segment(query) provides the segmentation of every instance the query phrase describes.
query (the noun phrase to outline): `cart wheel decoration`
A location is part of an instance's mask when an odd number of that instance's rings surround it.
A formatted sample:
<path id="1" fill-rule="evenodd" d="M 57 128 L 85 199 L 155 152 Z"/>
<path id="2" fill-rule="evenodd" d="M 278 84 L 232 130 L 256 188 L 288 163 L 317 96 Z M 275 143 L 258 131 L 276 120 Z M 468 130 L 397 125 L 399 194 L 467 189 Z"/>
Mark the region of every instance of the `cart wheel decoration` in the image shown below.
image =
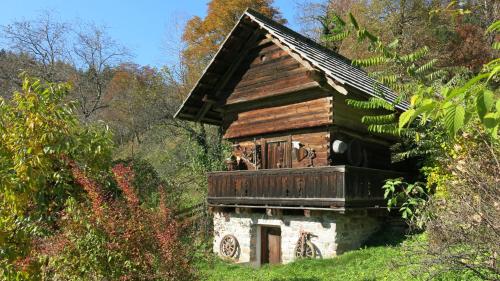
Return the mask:
<path id="1" fill-rule="evenodd" d="M 239 245 L 237 240 L 235 236 L 231 235 L 227 235 L 222 238 L 222 239 L 220 243 L 220 253 L 223 257 L 230 258 L 234 258 L 237 252 Z"/>
<path id="2" fill-rule="evenodd" d="M 301 234 L 301 236 L 298 241 L 295 248 L 295 257 L 302 258 L 315 258 L 316 256 L 316 252 L 314 244 L 310 241 L 310 233 L 305 233 L 305 232 Z"/>

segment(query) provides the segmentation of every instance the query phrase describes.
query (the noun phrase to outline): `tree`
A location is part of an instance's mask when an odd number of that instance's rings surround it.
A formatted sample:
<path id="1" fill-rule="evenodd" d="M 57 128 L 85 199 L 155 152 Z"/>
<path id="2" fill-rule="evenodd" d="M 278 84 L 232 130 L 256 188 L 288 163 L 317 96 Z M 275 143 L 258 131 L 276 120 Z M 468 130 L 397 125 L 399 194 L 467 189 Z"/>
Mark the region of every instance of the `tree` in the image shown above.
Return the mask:
<path id="1" fill-rule="evenodd" d="M 278 10 L 272 6 L 274 0 L 212 0 L 208 5 L 207 16 L 203 19 L 197 16 L 190 19 L 186 24 L 182 38 L 186 45 L 186 47 L 182 52 L 183 63 L 188 67 L 189 83 L 190 85 L 197 79 L 200 74 L 202 69 L 206 66 L 234 25 L 246 8 L 251 8 L 285 24 L 285 21 Z"/>
<path id="2" fill-rule="evenodd" d="M 97 111 L 108 106 L 103 100 L 107 86 L 112 76 L 112 67 L 121 62 L 128 54 L 127 50 L 119 45 L 106 34 L 105 29 L 94 24 L 88 24 L 76 32 L 76 41 L 73 45 L 73 52 L 76 59 L 75 64 L 77 68 L 84 69 L 82 75 L 77 76 L 75 83 L 76 85 L 75 96 L 79 103 L 79 110 L 85 120 L 95 115 Z"/>
<path id="3" fill-rule="evenodd" d="M 167 83 L 161 72 L 149 67 L 142 67 L 132 64 L 122 64 L 115 70 L 106 90 L 106 103 L 111 106 L 101 115 L 104 119 L 109 121 L 116 134 L 116 139 L 120 145 L 134 139 L 139 145 L 141 142 L 142 134 L 156 125 L 165 121 L 170 101 L 168 95 Z"/>
<path id="4" fill-rule="evenodd" d="M 109 37 L 105 29 L 92 23 L 84 24 L 77 28 L 69 23 L 59 22 L 47 11 L 37 19 L 29 21 L 18 21 L 3 27 L 2 35 L 6 40 L 14 56 L 0 56 L 0 74 L 4 68 L 6 73 L 0 77 L 5 85 L 20 85 L 16 90 L 20 89 L 21 80 L 16 76 L 23 71 L 35 77 L 39 77 L 46 82 L 55 82 L 68 81 L 74 85 L 69 96 L 79 102 L 77 109 L 83 120 L 88 121 L 95 117 L 96 113 L 107 106 L 103 101 L 107 84 L 112 76 L 113 68 L 128 57 L 128 51 Z M 10 89 L 5 87 L 4 91 L 8 93 Z"/>
<path id="5" fill-rule="evenodd" d="M 31 65 L 31 69 L 23 69 L 26 71 L 30 70 L 29 74 L 39 77 L 49 82 L 58 82 L 66 80 L 67 76 L 56 69 L 62 64 L 69 62 L 70 55 L 67 48 L 70 26 L 66 23 L 62 23 L 55 21 L 50 13 L 46 12 L 37 19 L 32 21 L 17 21 L 9 25 L 2 27 L 3 31 L 3 36 L 8 42 L 9 47 L 17 52 L 27 54 L 35 60 L 38 64 Z"/>
<path id="6" fill-rule="evenodd" d="M 397 48 L 397 41 L 387 44 L 365 27 L 359 24 L 353 15 L 349 14 L 349 20 L 336 21 L 342 23 L 342 29 L 337 32 L 343 36 L 331 35 L 330 40 L 338 39 L 352 34 L 358 41 L 367 43 L 372 54 L 370 58 L 353 60 L 353 64 L 366 67 L 381 66 L 390 71 L 384 76 L 377 76 L 380 82 L 405 91 L 406 95 L 401 96 L 399 101 L 408 99 L 409 109 L 400 114 L 394 109 L 394 105 L 380 98 L 373 98 L 367 101 L 348 100 L 349 104 L 359 109 L 386 109 L 386 115 L 365 115 L 362 120 L 371 132 L 400 135 L 406 140 L 407 150 L 400 153 L 399 159 L 417 156 L 426 157 L 421 170 L 425 183 L 411 184 L 398 180 L 389 180 L 385 186 L 389 207 L 399 206 L 403 216 L 413 222 L 418 222 L 418 227 L 426 227 L 428 241 L 423 247 L 423 264 L 426 270 L 437 272 L 453 270 L 468 271 L 485 280 L 498 280 L 498 246 L 500 239 L 496 223 L 499 219 L 497 209 L 500 195 L 498 188 L 500 165 L 500 144 L 498 131 L 500 127 L 500 92 L 498 88 L 500 65 L 500 59 L 496 58 L 482 66 L 480 73 L 474 74 L 454 69 L 448 70 L 449 78 L 443 77 L 443 72 L 435 68 L 435 60 L 421 62 L 428 52 L 427 47 L 408 54 L 401 54 Z M 449 6 L 438 13 L 448 13 L 455 17 L 463 16 L 467 11 Z M 392 65 L 404 69 L 407 74 L 403 80 L 390 70 Z M 494 33 L 500 31 L 500 22 L 496 21 L 485 32 Z M 492 46 L 492 50 L 498 50 L 500 45 L 496 41 Z"/>
<path id="7" fill-rule="evenodd" d="M 448 14 L 435 14 L 434 11 L 446 9 L 450 1 L 400 0 L 396 1 L 380 0 L 371 1 L 357 0 L 332 0 L 321 3 L 307 3 L 302 10 L 303 25 L 316 31 L 316 38 L 328 47 L 347 57 L 366 58 L 371 56 L 366 42 L 360 44 L 355 37 L 345 37 L 341 40 L 332 41 L 327 39 L 333 32 L 340 36 L 334 29 L 339 28 L 339 23 L 331 20 L 337 16 L 347 19 L 349 12 L 355 15 L 360 26 L 370 26 L 370 31 L 379 36 L 382 41 L 389 42 L 398 40 L 397 50 L 402 53 L 408 53 L 425 46 L 432 46 L 427 55 L 431 59 L 436 59 L 436 65 L 449 67 L 464 66 L 463 62 L 467 60 L 469 68 L 477 72 L 481 66 L 492 58 L 492 50 L 484 46 L 490 46 L 494 41 L 491 34 L 485 34 L 486 29 L 499 14 L 499 6 L 498 1 L 460 1 L 460 9 L 467 12 L 459 17 Z M 316 22 L 311 24 L 311 17 Z M 437 15 L 429 17 L 433 14 Z"/>

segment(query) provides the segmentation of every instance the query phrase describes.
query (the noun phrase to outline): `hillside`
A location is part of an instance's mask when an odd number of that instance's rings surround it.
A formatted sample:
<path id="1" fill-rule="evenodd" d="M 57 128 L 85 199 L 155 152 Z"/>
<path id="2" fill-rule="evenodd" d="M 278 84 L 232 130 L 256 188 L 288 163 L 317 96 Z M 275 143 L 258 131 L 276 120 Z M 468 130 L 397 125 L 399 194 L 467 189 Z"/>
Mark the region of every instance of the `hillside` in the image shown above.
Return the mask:
<path id="1" fill-rule="evenodd" d="M 404 252 L 402 245 L 410 243 L 423 239 L 423 235 L 417 235 L 399 243 L 397 239 L 393 239 L 394 245 L 365 246 L 365 248 L 349 252 L 332 259 L 302 260 L 285 265 L 265 266 L 259 269 L 241 265 L 234 265 L 218 259 L 200 265 L 203 280 L 209 280 L 218 281 L 222 280 L 257 281 L 300 281 L 371 280 L 428 280 L 430 276 L 426 273 L 422 274 L 417 265 L 410 265 L 418 258 Z M 436 276 L 433 280 L 449 281 L 454 280 L 479 280 L 468 274 L 460 275 L 451 272 Z"/>

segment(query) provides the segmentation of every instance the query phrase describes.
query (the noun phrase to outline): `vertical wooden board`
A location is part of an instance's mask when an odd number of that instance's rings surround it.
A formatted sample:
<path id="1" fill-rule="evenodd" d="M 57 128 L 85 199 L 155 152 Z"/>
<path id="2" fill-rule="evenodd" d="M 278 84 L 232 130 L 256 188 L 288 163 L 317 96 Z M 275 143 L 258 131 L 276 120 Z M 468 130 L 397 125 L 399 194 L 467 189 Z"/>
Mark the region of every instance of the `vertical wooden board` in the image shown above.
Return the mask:
<path id="1" fill-rule="evenodd" d="M 309 173 L 305 175 L 306 182 L 305 183 L 305 190 L 306 198 L 310 198 L 313 197 L 313 193 L 314 185 L 313 177 L 312 173 Z"/>
<path id="2" fill-rule="evenodd" d="M 256 174 L 252 174 L 254 175 L 251 175 L 250 182 L 248 189 L 248 196 L 251 197 L 256 197 L 257 193 L 257 188 L 258 184 L 257 179 L 258 176 Z"/>
<path id="3" fill-rule="evenodd" d="M 273 233 L 269 232 L 268 235 L 268 244 L 269 260 L 269 264 L 277 264 L 281 263 L 281 235 L 276 233 Z"/>
<path id="4" fill-rule="evenodd" d="M 330 196 L 329 195 L 329 187 L 328 174 L 324 172 L 323 172 L 319 174 L 320 178 L 320 190 L 319 195 L 322 197 L 332 197 Z"/>
<path id="5" fill-rule="evenodd" d="M 288 168 L 292 168 L 292 135 L 289 135 L 288 138 L 287 144 L 287 148 L 286 153 L 287 151 L 287 158 L 286 156 L 287 162 L 287 166 Z"/>
<path id="6" fill-rule="evenodd" d="M 224 192 L 223 194 L 222 184 L 222 180 L 223 176 L 220 175 L 216 176 L 216 182 L 215 180 L 217 187 L 216 186 L 217 194 L 222 194 L 223 196 Z"/>
<path id="7" fill-rule="evenodd" d="M 270 177 L 266 174 L 262 176 L 264 184 L 263 185 L 262 195 L 263 197 L 267 197 L 269 196 L 270 184 Z"/>
<path id="8" fill-rule="evenodd" d="M 221 194 L 224 196 L 228 196 L 228 192 L 226 183 L 229 177 L 229 176 L 226 177 L 222 176 L 221 182 L 220 187 L 221 185 Z"/>
<path id="9" fill-rule="evenodd" d="M 261 159 L 262 163 L 261 164 L 264 169 L 268 168 L 267 167 L 267 149 L 267 145 L 266 140 L 267 139 L 263 138 L 261 140 Z"/>
<path id="10" fill-rule="evenodd" d="M 255 197 L 261 197 L 263 193 L 262 191 L 263 189 L 263 176 L 255 175 L 256 177 L 256 183 L 255 190 L 256 192 Z"/>
<path id="11" fill-rule="evenodd" d="M 266 264 L 269 263 L 268 241 L 268 238 L 267 227 L 261 227 L 261 234 L 260 232 L 261 238 L 261 262 L 262 264 Z"/>
<path id="12" fill-rule="evenodd" d="M 273 176 L 275 184 L 273 192 L 273 196 L 276 197 L 280 197 L 282 185 L 281 178 L 281 174 L 280 174 Z"/>
<path id="13" fill-rule="evenodd" d="M 207 179 L 208 186 L 208 190 L 207 194 L 209 198 L 210 197 L 214 194 L 213 187 L 214 189 L 213 180 L 213 176 L 209 175 Z"/>
<path id="14" fill-rule="evenodd" d="M 289 176 L 290 175 L 287 174 L 283 175 L 281 180 L 282 182 L 281 198 L 282 197 L 287 197 L 289 193 Z"/>
<path id="15" fill-rule="evenodd" d="M 314 187 L 313 192 L 314 190 L 314 194 L 313 197 L 321 197 L 322 185 L 321 177 L 321 173 L 319 172 L 317 172 L 313 174 Z"/>
<path id="16" fill-rule="evenodd" d="M 303 178 L 301 173 L 298 173 L 294 175 L 294 192 L 297 197 L 298 198 L 302 198 L 304 197 L 303 190 Z"/>
<path id="17" fill-rule="evenodd" d="M 245 179 L 244 178 L 244 177 L 239 176 L 241 177 L 235 177 L 234 181 L 234 185 L 235 195 L 237 196 L 241 196 L 242 190 L 242 184 Z"/>
<path id="18" fill-rule="evenodd" d="M 248 197 L 249 195 L 250 190 L 251 186 L 251 182 L 252 176 L 245 175 L 244 177 L 244 181 L 242 181 L 242 185 L 241 196 Z"/>
<path id="19" fill-rule="evenodd" d="M 344 198 L 346 195 L 346 190 L 348 187 L 343 184 L 345 183 L 344 179 L 347 175 L 346 173 L 336 172 L 335 173 L 336 180 L 337 194 L 337 198 Z"/>

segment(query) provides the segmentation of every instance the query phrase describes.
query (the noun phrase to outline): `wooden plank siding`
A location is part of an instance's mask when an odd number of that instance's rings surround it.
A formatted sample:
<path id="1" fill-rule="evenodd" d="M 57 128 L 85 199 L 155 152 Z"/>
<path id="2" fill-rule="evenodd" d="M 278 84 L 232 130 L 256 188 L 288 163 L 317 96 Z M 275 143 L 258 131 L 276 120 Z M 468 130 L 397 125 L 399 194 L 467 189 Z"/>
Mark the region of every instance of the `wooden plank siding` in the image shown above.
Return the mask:
<path id="1" fill-rule="evenodd" d="M 331 105 L 331 99 L 327 97 L 285 105 L 258 109 L 241 112 L 237 112 L 225 115 L 223 123 L 225 128 L 224 138 L 228 139 L 232 139 L 275 132 L 286 131 L 296 129 L 323 126 L 327 126 L 332 124 Z"/>
<path id="2" fill-rule="evenodd" d="M 227 205 L 257 205 L 311 207 L 337 208 L 344 207 L 372 207 L 384 205 L 382 185 L 385 179 L 403 176 L 405 174 L 391 171 L 345 166 L 331 166 L 297 169 L 274 169 L 254 171 L 213 172 L 208 174 L 208 203 L 212 205 L 222 204 Z"/>
<path id="3" fill-rule="evenodd" d="M 292 57 L 283 49 L 271 42 L 261 44 L 258 42 L 253 50 L 246 57 L 235 72 L 230 81 L 222 91 L 226 97 L 225 104 L 227 105 L 250 101 L 294 91 L 309 84 L 314 85 L 318 85 L 316 81 L 311 77 L 312 73 L 305 67 Z"/>

